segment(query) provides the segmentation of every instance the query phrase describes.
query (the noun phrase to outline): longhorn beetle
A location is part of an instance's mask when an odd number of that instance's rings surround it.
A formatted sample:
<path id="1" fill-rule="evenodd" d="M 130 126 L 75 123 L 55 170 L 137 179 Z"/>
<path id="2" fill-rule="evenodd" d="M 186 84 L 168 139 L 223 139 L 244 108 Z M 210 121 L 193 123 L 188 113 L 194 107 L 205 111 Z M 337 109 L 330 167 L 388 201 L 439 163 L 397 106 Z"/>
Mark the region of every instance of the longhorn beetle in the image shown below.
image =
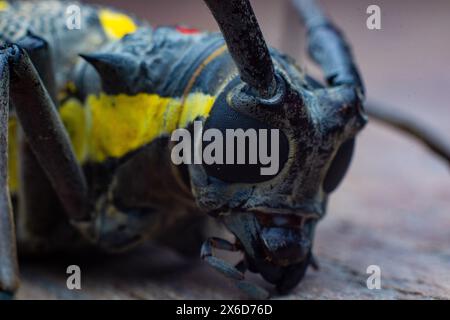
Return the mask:
<path id="1" fill-rule="evenodd" d="M 81 9 L 80 28 L 67 28 L 66 8 L 74 3 L 56 1 L 0 2 L 0 291 L 3 297 L 12 297 L 18 286 L 17 243 L 21 252 L 41 253 L 81 248 L 92 243 L 108 251 L 121 251 L 148 240 L 170 245 L 186 253 L 199 251 L 206 214 L 211 215 L 235 236 L 235 242 L 214 238 L 207 239 L 201 248 L 201 258 L 233 281 L 253 298 L 267 298 L 269 292 L 243 279 L 247 270 L 260 274 L 283 294 L 299 284 L 309 265 L 315 265 L 312 253 L 315 226 L 325 214 L 328 196 L 340 183 L 349 165 L 357 133 L 366 125 L 367 117 L 363 107 L 364 88 L 349 48 L 341 33 L 327 18 L 313 0 L 293 1 L 307 29 L 311 57 L 322 67 L 327 83 L 325 87 L 302 72 L 291 59 L 266 44 L 248 0 L 204 0 L 223 33 L 208 33 L 182 27 L 152 27 L 119 11 L 78 4 Z M 178 128 L 192 129 L 193 120 L 200 120 L 205 126 L 223 132 L 228 129 L 275 128 L 280 130 L 279 145 L 280 167 L 276 174 L 269 176 L 258 175 L 259 165 L 188 164 L 175 166 L 170 159 L 171 133 Z M 374 116 L 420 138 L 439 154 L 449 160 L 448 149 L 401 116 L 375 110 Z M 234 266 L 216 256 L 213 249 L 243 252 L 243 261 Z"/>

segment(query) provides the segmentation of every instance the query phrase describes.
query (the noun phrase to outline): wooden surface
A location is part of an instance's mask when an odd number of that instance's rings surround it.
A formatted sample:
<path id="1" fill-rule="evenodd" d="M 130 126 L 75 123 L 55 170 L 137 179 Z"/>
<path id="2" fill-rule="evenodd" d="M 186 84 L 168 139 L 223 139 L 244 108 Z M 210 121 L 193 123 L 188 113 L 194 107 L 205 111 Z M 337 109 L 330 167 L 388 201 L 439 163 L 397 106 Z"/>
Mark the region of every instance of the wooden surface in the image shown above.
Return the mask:
<path id="1" fill-rule="evenodd" d="M 331 199 L 327 217 L 319 224 L 315 246 L 315 254 L 321 267 L 319 271 L 309 270 L 304 280 L 290 295 L 283 297 L 289 299 L 360 299 L 364 298 L 387 299 L 450 299 L 450 180 L 448 165 L 430 156 L 422 147 L 411 140 L 375 123 L 371 123 L 359 138 L 350 174 Z M 412 114 L 450 138 L 450 110 L 448 106 L 450 78 L 448 63 L 449 42 L 439 38 L 441 31 L 450 29 L 448 15 L 450 4 L 446 1 L 410 1 L 408 5 L 393 1 L 379 1 L 384 18 L 382 31 L 369 31 L 364 27 L 365 11 L 370 1 L 347 1 L 324 1 L 325 6 L 344 30 L 354 46 L 368 88 L 369 98 L 392 104 L 405 112 Z M 147 246 L 139 250 L 125 255 L 110 257 L 101 255 L 22 261 L 21 268 L 23 282 L 18 294 L 18 299 L 104 299 L 243 298 L 242 294 L 219 275 L 198 261 L 186 261 L 168 249 Z M 252 1 L 270 42 L 298 57 L 301 46 L 291 45 L 302 38 L 302 32 L 295 22 L 284 22 L 283 18 L 290 15 L 278 1 Z M 214 24 L 204 9 L 198 1 L 186 1 L 191 10 L 166 10 L 179 6 L 179 1 L 159 1 L 146 11 L 142 2 L 129 0 L 126 4 L 139 8 L 140 15 L 158 23 L 182 21 L 194 26 L 211 28 Z M 71 264 L 79 264 L 82 270 L 82 291 L 71 291 L 66 288 L 66 267 Z M 380 266 L 382 274 L 381 290 L 369 290 L 366 286 L 366 267 L 374 264 Z M 309 71 L 318 72 L 311 65 Z M 180 19 L 186 13 L 186 20 Z"/>

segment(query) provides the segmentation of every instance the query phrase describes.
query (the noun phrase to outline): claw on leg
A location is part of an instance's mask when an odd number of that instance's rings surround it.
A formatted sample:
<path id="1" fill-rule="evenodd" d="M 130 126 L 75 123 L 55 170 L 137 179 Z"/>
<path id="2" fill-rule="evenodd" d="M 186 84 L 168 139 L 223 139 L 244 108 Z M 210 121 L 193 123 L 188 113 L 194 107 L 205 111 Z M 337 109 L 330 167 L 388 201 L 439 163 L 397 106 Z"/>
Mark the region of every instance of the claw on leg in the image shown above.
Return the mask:
<path id="1" fill-rule="evenodd" d="M 207 262 L 212 267 L 216 270 L 221 273 L 234 282 L 237 287 L 253 299 L 267 299 L 270 295 L 268 291 L 260 287 L 245 280 L 245 276 L 244 274 L 247 269 L 245 261 L 241 261 L 235 266 L 233 266 L 224 260 L 219 258 L 214 255 L 213 249 L 225 250 L 228 251 L 235 252 L 240 250 L 236 244 L 233 244 L 223 239 L 217 238 L 210 238 L 202 244 L 201 254 L 201 258 Z"/>

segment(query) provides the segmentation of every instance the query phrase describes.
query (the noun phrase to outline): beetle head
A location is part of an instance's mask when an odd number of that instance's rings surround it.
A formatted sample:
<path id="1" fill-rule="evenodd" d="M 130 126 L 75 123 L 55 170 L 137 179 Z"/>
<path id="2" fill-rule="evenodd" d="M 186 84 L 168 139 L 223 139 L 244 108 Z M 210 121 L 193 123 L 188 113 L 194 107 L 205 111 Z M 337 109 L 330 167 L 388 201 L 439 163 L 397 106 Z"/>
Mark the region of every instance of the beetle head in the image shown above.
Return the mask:
<path id="1" fill-rule="evenodd" d="M 362 93 L 347 85 L 333 88 L 322 88 L 301 74 L 291 61 L 274 50 L 269 53 L 248 1 L 227 1 L 205 0 L 219 24 L 239 73 L 219 95 L 205 124 L 206 128 L 220 130 L 225 136 L 228 129 L 268 129 L 270 138 L 263 140 L 260 135 L 255 142 L 248 137 L 236 145 L 225 145 L 224 154 L 235 152 L 244 145 L 246 160 L 254 150 L 255 143 L 261 149 L 270 150 L 276 165 L 274 170 L 260 170 L 267 166 L 260 161 L 256 164 L 226 164 L 190 165 L 192 187 L 199 205 L 221 221 L 236 237 L 250 271 L 258 272 L 282 291 L 289 290 L 301 280 L 310 261 L 315 227 L 318 221 L 325 213 L 328 195 L 338 186 L 348 168 L 352 154 L 355 134 L 367 123 L 362 106 Z M 195 143 L 196 148 L 206 148 L 201 143 Z"/>

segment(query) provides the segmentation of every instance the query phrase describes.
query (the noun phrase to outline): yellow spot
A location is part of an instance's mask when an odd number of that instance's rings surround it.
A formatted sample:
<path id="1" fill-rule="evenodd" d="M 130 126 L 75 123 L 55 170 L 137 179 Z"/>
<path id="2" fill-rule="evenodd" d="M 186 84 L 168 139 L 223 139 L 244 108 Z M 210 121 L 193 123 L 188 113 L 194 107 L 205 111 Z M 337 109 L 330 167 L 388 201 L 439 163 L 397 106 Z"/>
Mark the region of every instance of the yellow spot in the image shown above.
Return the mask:
<path id="1" fill-rule="evenodd" d="M 199 117 L 206 117 L 208 116 L 213 105 L 215 100 L 215 98 L 211 96 L 200 93 L 195 93 L 188 95 L 184 103 L 184 106 L 181 114 L 179 123 L 179 127 L 185 127 Z"/>
<path id="2" fill-rule="evenodd" d="M 92 114 L 92 120 L 93 124 L 90 151 L 92 160 L 97 161 L 102 161 L 109 157 L 120 157 L 152 140 L 161 130 L 162 118 L 165 110 L 169 104 L 171 98 L 162 98 L 157 95 L 139 94 L 135 96 L 129 96 L 122 94 L 114 96 L 110 95 L 101 94 L 98 96 L 90 96 L 87 102 Z"/>
<path id="3" fill-rule="evenodd" d="M 89 149 L 88 148 L 89 144 L 90 128 L 91 128 L 89 110 L 82 105 L 77 99 L 72 98 L 68 100 L 60 107 L 59 112 L 64 125 L 71 140 L 75 154 L 79 162 L 84 162 L 87 158 Z"/>
<path id="4" fill-rule="evenodd" d="M 17 192 L 19 179 L 18 178 L 18 159 L 17 136 L 17 120 L 14 118 L 10 118 L 8 125 L 8 183 L 11 194 Z"/>
<path id="5" fill-rule="evenodd" d="M 6 11 L 9 7 L 9 3 L 6 1 L 0 1 L 0 11 Z"/>
<path id="6" fill-rule="evenodd" d="M 116 95 L 108 95 L 104 94 L 88 96 L 87 105 L 91 113 L 92 121 L 92 130 L 90 138 L 89 158 L 96 162 L 101 162 L 110 157 L 120 157 L 149 143 L 156 138 L 164 134 L 168 134 L 179 127 L 185 127 L 192 121 L 199 117 L 207 117 L 214 102 L 214 97 L 201 93 L 195 93 L 188 95 L 183 106 L 181 99 L 164 97 L 154 94 L 141 94 L 130 96 L 124 94 Z"/>
<path id="7" fill-rule="evenodd" d="M 118 39 L 122 38 L 126 34 L 135 32 L 137 30 L 137 26 L 133 20 L 133 19 L 126 15 L 125 14 L 105 9 L 99 10 L 99 18 L 104 30 L 108 37 L 114 39 Z"/>

